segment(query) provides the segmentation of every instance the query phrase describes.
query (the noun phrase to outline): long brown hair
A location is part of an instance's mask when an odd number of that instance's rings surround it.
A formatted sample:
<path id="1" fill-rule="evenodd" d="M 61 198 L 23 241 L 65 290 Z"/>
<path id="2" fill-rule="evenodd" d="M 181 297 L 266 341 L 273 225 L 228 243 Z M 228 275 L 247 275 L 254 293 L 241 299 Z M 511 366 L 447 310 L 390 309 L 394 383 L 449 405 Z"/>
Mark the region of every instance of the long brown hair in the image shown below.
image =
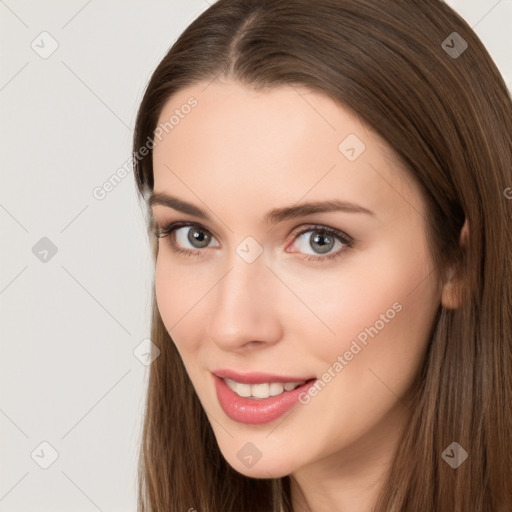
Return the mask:
<path id="1" fill-rule="evenodd" d="M 352 111 L 386 141 L 421 189 L 428 208 L 427 233 L 434 265 L 444 280 L 452 267 L 460 278 L 461 306 L 453 309 L 439 306 L 425 360 L 417 380 L 414 408 L 375 508 L 378 512 L 469 512 L 510 512 L 512 508 L 512 242 L 512 101 L 503 78 L 479 38 L 461 17 L 439 0 L 218 0 L 186 28 L 155 70 L 146 89 L 137 116 L 133 143 L 135 180 L 142 200 L 154 185 L 151 151 L 143 156 L 140 150 L 151 141 L 164 104 L 178 91 L 190 85 L 223 76 L 258 90 L 294 83 L 322 93 Z M 290 476 L 273 479 L 251 479 L 233 470 L 220 453 L 215 437 L 170 335 L 162 323 L 153 292 L 151 339 L 161 352 L 150 368 L 139 468 L 139 512 L 169 512 L 195 510 L 199 512 L 291 512 Z M 454 441 L 468 452 L 468 459 L 455 470 L 441 456 Z M 460 245 L 460 233 L 465 220 L 468 225 L 468 243 Z M 159 246 L 152 230 L 148 228 L 155 260 Z"/>

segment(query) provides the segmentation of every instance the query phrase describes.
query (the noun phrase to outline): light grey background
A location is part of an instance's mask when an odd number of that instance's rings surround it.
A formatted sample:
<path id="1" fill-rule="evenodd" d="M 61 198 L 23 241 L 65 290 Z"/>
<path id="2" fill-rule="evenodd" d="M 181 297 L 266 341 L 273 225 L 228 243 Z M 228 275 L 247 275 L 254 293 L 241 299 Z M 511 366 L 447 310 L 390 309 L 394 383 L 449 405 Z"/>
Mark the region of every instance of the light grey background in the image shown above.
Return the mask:
<path id="1" fill-rule="evenodd" d="M 152 272 L 143 210 L 138 202 L 131 173 L 101 199 L 95 197 L 92 190 L 101 186 L 128 161 L 135 114 L 149 76 L 181 31 L 209 5 L 206 0 L 130 1 L 75 0 L 66 2 L 0 0 L 0 53 L 1 162 L 0 213 L 1 240 L 0 289 L 1 338 L 0 357 L 0 512 L 131 511 L 136 510 L 136 461 L 148 367 L 140 361 L 149 333 Z M 512 0 L 454 0 L 447 2 L 463 16 L 483 40 L 510 87 L 512 83 Z M 44 240 L 46 236 L 57 249 L 54 256 Z M 45 59 L 54 44 L 59 47 Z"/>

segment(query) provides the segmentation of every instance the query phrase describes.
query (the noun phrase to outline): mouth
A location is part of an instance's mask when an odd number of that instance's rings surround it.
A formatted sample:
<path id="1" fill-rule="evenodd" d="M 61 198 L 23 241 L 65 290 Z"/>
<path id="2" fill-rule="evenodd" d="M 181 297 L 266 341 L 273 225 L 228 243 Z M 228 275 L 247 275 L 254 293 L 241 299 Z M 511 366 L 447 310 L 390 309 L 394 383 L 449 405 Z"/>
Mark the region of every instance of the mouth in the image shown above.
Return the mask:
<path id="1" fill-rule="evenodd" d="M 313 377 L 300 379 L 293 377 L 257 373 L 241 375 L 231 371 L 216 371 L 212 374 L 218 400 L 221 407 L 228 417 L 237 422 L 248 424 L 262 424 L 275 420 L 290 410 L 297 404 L 302 393 L 306 393 L 310 386 L 314 385 L 317 379 Z M 223 376 L 229 373 L 230 377 Z"/>

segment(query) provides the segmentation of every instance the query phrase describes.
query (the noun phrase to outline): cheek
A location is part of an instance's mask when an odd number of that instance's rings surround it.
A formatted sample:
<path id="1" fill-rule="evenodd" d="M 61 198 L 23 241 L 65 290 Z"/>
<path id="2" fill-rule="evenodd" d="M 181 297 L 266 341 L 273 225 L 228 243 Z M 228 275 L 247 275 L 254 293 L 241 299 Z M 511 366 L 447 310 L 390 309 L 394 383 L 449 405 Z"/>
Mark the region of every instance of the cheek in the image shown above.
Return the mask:
<path id="1" fill-rule="evenodd" d="M 440 301 L 440 290 L 436 285 L 435 276 L 431 268 L 426 247 L 417 239 L 414 251 L 402 251 L 397 244 L 390 244 L 360 253 L 356 258 L 323 277 L 321 282 L 305 274 L 300 282 L 296 282 L 296 290 L 301 296 L 306 297 L 309 306 L 324 325 L 313 318 L 300 320 L 303 340 L 309 340 L 310 350 L 329 367 L 341 356 L 346 355 L 345 359 L 352 370 L 346 373 L 366 372 L 370 363 L 385 367 L 392 381 L 398 367 L 405 373 L 415 370 L 421 360 Z"/>
<path id="2" fill-rule="evenodd" d="M 328 453 L 336 446 L 349 444 L 379 424 L 383 418 L 396 408 L 405 411 L 401 403 L 402 398 L 410 388 L 424 358 L 432 325 L 439 303 L 439 297 L 433 274 L 428 278 L 428 265 L 422 266 L 421 260 L 411 259 L 375 268 L 375 264 L 366 267 L 366 274 L 358 274 L 338 280 L 342 285 L 325 287 L 323 301 L 317 301 L 317 312 L 336 333 L 320 343 L 311 324 L 303 335 L 308 344 L 308 358 L 318 361 L 319 379 L 323 382 L 318 393 L 311 397 L 311 407 L 317 414 L 306 414 L 301 418 L 302 424 L 296 426 L 297 430 L 318 431 L 318 415 L 323 415 L 326 434 L 313 441 L 312 449 Z M 358 275 L 365 275 L 364 279 L 359 279 Z M 308 322 L 303 321 L 301 325 L 305 327 Z"/>
<path id="3" fill-rule="evenodd" d="M 185 315 L 184 306 L 188 302 L 187 297 L 188 289 L 183 285 L 186 277 L 170 264 L 164 255 L 159 254 L 156 262 L 155 273 L 155 294 L 157 305 L 160 315 L 168 333 L 172 336 L 173 340 L 180 339 L 176 334 L 180 330 L 181 318 Z"/>
<path id="4" fill-rule="evenodd" d="M 202 308 L 206 302 L 203 302 L 205 293 L 213 286 L 214 282 L 209 283 L 201 273 L 194 270 L 193 264 L 185 268 L 184 264 L 176 264 L 166 252 L 167 248 L 163 248 L 157 258 L 155 269 L 155 275 L 154 280 L 156 303 L 166 330 L 171 336 L 181 354 L 195 350 L 196 346 L 192 346 L 193 340 L 200 338 L 195 331 L 203 326 L 201 320 L 204 316 Z"/>
<path id="5" fill-rule="evenodd" d="M 164 264 L 162 256 L 159 254 L 156 261 L 154 283 L 156 300 L 160 315 L 168 331 L 169 331 L 174 322 L 173 321 L 176 302 L 176 294 L 171 291 L 175 289 L 173 281 L 175 274 L 171 273 L 169 266 Z"/>

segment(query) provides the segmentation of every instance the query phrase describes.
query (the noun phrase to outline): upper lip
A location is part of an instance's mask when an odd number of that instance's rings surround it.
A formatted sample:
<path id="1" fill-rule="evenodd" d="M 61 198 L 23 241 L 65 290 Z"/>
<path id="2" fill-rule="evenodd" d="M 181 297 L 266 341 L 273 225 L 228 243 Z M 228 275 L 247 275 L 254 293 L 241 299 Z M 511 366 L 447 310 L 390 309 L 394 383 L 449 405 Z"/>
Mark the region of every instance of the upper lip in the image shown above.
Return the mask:
<path id="1" fill-rule="evenodd" d="M 315 378 L 314 376 L 306 377 L 286 376 L 260 372 L 254 372 L 240 373 L 230 369 L 218 369 L 211 372 L 219 377 L 230 379 L 237 382 L 249 384 L 270 383 L 274 382 L 281 383 L 297 382 L 306 381 Z"/>

